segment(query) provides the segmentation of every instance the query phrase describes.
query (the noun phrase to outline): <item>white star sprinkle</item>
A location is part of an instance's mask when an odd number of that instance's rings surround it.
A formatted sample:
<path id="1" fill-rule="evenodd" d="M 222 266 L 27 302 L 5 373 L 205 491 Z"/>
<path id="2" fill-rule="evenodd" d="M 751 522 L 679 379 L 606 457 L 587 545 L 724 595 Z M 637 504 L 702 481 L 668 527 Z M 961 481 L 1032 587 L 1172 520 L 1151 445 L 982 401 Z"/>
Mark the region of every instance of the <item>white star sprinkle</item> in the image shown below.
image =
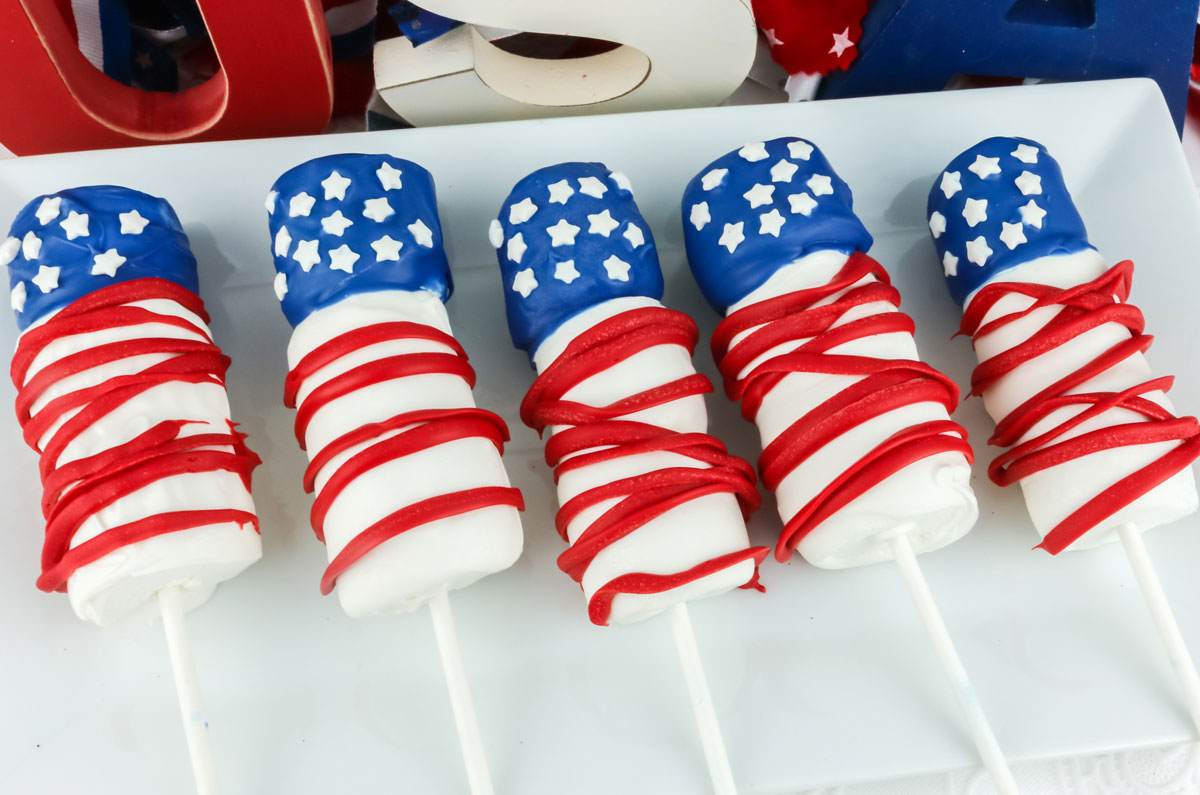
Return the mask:
<path id="1" fill-rule="evenodd" d="M 522 233 L 517 233 L 508 240 L 507 247 L 507 255 L 509 259 L 519 264 L 528 246 L 524 242 Z"/>
<path id="2" fill-rule="evenodd" d="M 813 146 L 806 141 L 800 140 L 796 140 L 788 143 L 787 145 L 790 157 L 802 160 L 808 160 L 814 150 Z"/>
<path id="3" fill-rule="evenodd" d="M 1010 250 L 1015 249 L 1017 245 L 1027 242 L 1022 223 L 1014 223 L 1002 222 L 1002 230 L 999 236 L 1000 241 L 1004 243 Z"/>
<path id="4" fill-rule="evenodd" d="M 115 277 L 117 271 L 120 266 L 126 262 L 126 257 L 119 254 L 115 248 L 111 248 L 100 254 L 94 256 L 94 262 L 90 272 L 93 275 L 106 275 L 111 277 Z"/>
<path id="5" fill-rule="evenodd" d="M 489 241 L 494 248 L 498 249 L 504 244 L 504 234 L 502 226 L 498 219 L 493 219 L 489 225 L 488 235 Z"/>
<path id="6" fill-rule="evenodd" d="M 526 222 L 537 212 L 537 206 L 532 202 L 530 198 L 526 197 L 519 202 L 510 206 L 509 215 L 509 223 L 514 225 Z"/>
<path id="7" fill-rule="evenodd" d="M 981 179 L 985 178 L 991 174 L 998 174 L 1002 172 L 999 166 L 999 157 L 988 157 L 978 154 L 975 160 L 967 169 L 974 173 Z"/>
<path id="8" fill-rule="evenodd" d="M 27 291 L 24 282 L 20 282 L 11 290 L 10 301 L 11 306 L 14 311 L 19 313 L 23 312 L 27 297 Z"/>
<path id="9" fill-rule="evenodd" d="M 1029 171 L 1023 171 L 1015 180 L 1015 184 L 1023 195 L 1038 194 L 1042 194 L 1041 181 L 1041 177 Z"/>
<path id="10" fill-rule="evenodd" d="M 274 242 L 274 252 L 275 256 L 283 257 L 287 255 L 289 249 L 292 241 L 289 231 L 286 227 L 281 226 L 276 234 Z"/>
<path id="11" fill-rule="evenodd" d="M 79 237 L 85 237 L 89 236 L 89 214 L 70 211 L 66 219 L 60 222 L 61 227 L 65 232 L 69 241 Z"/>
<path id="12" fill-rule="evenodd" d="M 27 232 L 22 241 L 21 251 L 26 260 L 32 260 L 37 259 L 40 253 L 42 242 L 32 231 Z"/>
<path id="13" fill-rule="evenodd" d="M 690 212 L 689 220 L 697 231 L 702 230 L 706 224 L 710 222 L 711 218 L 707 202 L 700 202 L 693 205 Z"/>
<path id="14" fill-rule="evenodd" d="M 514 276 L 512 284 L 512 290 L 519 293 L 524 298 L 528 298 L 531 293 L 538 287 L 538 283 L 534 274 L 532 268 L 526 268 L 517 272 Z"/>
<path id="15" fill-rule="evenodd" d="M 550 237 L 552 247 L 567 245 L 574 245 L 576 236 L 581 228 L 568 222 L 565 218 L 561 218 L 557 223 L 545 229 Z"/>
<path id="16" fill-rule="evenodd" d="M 267 195 L 264 202 L 264 205 L 269 215 L 273 215 L 275 209 L 278 196 L 278 191 L 272 190 Z"/>
<path id="17" fill-rule="evenodd" d="M 854 42 L 849 38 L 849 27 L 847 26 L 842 32 L 833 34 L 833 44 L 828 52 L 835 55 L 839 59 L 845 51 L 854 46 Z"/>
<path id="18" fill-rule="evenodd" d="M 361 257 L 347 245 L 344 244 L 339 247 L 330 251 L 330 268 L 333 270 L 340 270 L 349 274 L 353 273 L 353 265 Z"/>
<path id="19" fill-rule="evenodd" d="M 347 227 L 354 225 L 352 221 L 344 216 L 340 210 L 336 210 L 333 214 L 322 219 L 321 222 L 322 229 L 328 234 L 341 237 Z"/>
<path id="20" fill-rule="evenodd" d="M 701 177 L 702 190 L 708 191 L 713 189 L 721 184 L 729 170 L 722 168 L 710 170 Z"/>
<path id="21" fill-rule="evenodd" d="M 806 183 L 806 184 L 814 196 L 828 195 L 833 193 L 832 181 L 830 176 L 826 175 L 814 174 Z"/>
<path id="22" fill-rule="evenodd" d="M 286 273 L 280 272 L 276 274 L 273 284 L 274 291 L 277 299 L 282 302 L 288 291 Z"/>
<path id="23" fill-rule="evenodd" d="M 432 230 L 420 219 L 418 219 L 406 227 L 417 244 L 427 248 L 433 248 L 433 239 Z"/>
<path id="24" fill-rule="evenodd" d="M 393 167 L 388 163 L 384 162 L 375 172 L 384 190 L 402 189 L 401 171 Z"/>
<path id="25" fill-rule="evenodd" d="M 140 235 L 148 224 L 149 220 L 140 215 L 141 214 L 135 209 L 118 215 L 120 223 L 120 233 L 128 235 Z"/>
<path id="26" fill-rule="evenodd" d="M 305 192 L 301 192 L 290 199 L 289 204 L 289 217 L 304 216 L 308 216 L 315 202 L 315 198 Z"/>
<path id="27" fill-rule="evenodd" d="M 790 182 L 796 172 L 800 168 L 789 160 L 781 159 L 771 168 L 769 173 L 773 182 Z"/>
<path id="28" fill-rule="evenodd" d="M 976 238 L 966 243 L 967 259 L 979 266 L 983 267 L 994 251 L 988 246 L 985 238 L 981 235 Z"/>
<path id="29" fill-rule="evenodd" d="M 641 228 L 632 223 L 628 223 L 623 235 L 630 243 L 634 249 L 644 244 L 645 240 L 643 232 Z"/>
<path id="30" fill-rule="evenodd" d="M 624 173 L 617 171 L 610 171 L 609 176 L 617 186 L 618 188 L 627 192 L 632 192 L 632 185 L 628 178 Z"/>
<path id="31" fill-rule="evenodd" d="M 40 265 L 36 276 L 31 279 L 32 283 L 37 286 L 42 293 L 46 294 L 58 287 L 60 268 L 55 266 L 50 266 Z"/>
<path id="32" fill-rule="evenodd" d="M 745 160 L 749 162 L 756 162 L 765 159 L 769 156 L 766 150 L 764 143 L 760 142 L 746 144 L 738 150 L 738 155 Z"/>
<path id="33" fill-rule="evenodd" d="M 943 257 L 943 263 L 944 273 L 946 277 L 952 277 L 957 275 L 957 265 L 960 259 L 947 250 Z"/>
<path id="34" fill-rule="evenodd" d="M 321 256 L 319 250 L 319 240 L 313 240 L 299 241 L 293 254 L 292 259 L 299 263 L 304 272 L 310 272 L 313 266 L 320 262 Z"/>
<path id="35" fill-rule="evenodd" d="M 7 266 L 13 261 L 21 249 L 21 240 L 15 237 L 9 236 L 0 245 L 0 266 Z"/>
<path id="36" fill-rule="evenodd" d="M 399 261 L 400 257 L 399 252 L 403 247 L 403 243 L 390 237 L 390 235 L 386 235 L 377 239 L 370 244 L 371 248 L 375 251 L 377 262 L 384 261 Z"/>
<path id="37" fill-rule="evenodd" d="M 944 172 L 939 186 L 947 199 L 953 197 L 957 192 L 961 190 L 961 172 Z"/>
<path id="38" fill-rule="evenodd" d="M 1018 208 L 1023 223 L 1027 224 L 1041 230 L 1044 217 L 1047 213 L 1031 198 L 1026 204 Z"/>
<path id="39" fill-rule="evenodd" d="M 771 185 L 757 183 L 742 196 L 749 202 L 751 210 L 760 206 L 772 203 L 772 198 L 775 187 Z"/>
<path id="40" fill-rule="evenodd" d="M 601 213 L 595 214 L 588 214 L 589 227 L 588 232 L 591 234 L 599 234 L 605 237 L 609 237 L 610 233 L 620 225 L 619 222 L 612 218 L 609 210 L 605 209 Z"/>
<path id="41" fill-rule="evenodd" d="M 364 201 L 363 215 L 367 218 L 379 223 L 391 216 L 395 212 L 385 196 Z"/>
<path id="42" fill-rule="evenodd" d="M 566 260 L 557 263 L 553 277 L 567 284 L 571 283 L 576 279 L 580 277 L 580 274 L 576 268 L 573 260 Z"/>
<path id="43" fill-rule="evenodd" d="M 738 222 L 734 224 L 725 223 L 722 234 L 717 243 L 725 247 L 732 254 L 735 250 L 745 239 L 743 232 L 744 222 Z"/>
<path id="44" fill-rule="evenodd" d="M 791 214 L 799 213 L 807 216 L 811 215 L 812 211 L 818 206 L 818 202 L 807 193 L 802 192 L 798 194 L 793 194 L 788 197 Z"/>
<path id="45" fill-rule="evenodd" d="M 611 255 L 602 262 L 603 266 L 609 279 L 616 281 L 629 282 L 629 276 L 630 264 L 622 260 L 615 255 Z"/>
<path id="46" fill-rule="evenodd" d="M 562 179 L 557 182 L 548 185 L 549 199 L 549 203 L 557 203 L 565 205 L 570 197 L 574 194 L 574 190 L 566 179 Z"/>
<path id="47" fill-rule="evenodd" d="M 1035 164 L 1038 159 L 1039 150 L 1035 147 L 1023 143 L 1018 145 L 1016 149 L 1010 154 L 1015 158 L 1027 164 Z"/>
<path id="48" fill-rule="evenodd" d="M 345 177 L 335 170 L 331 172 L 327 178 L 320 183 L 324 191 L 324 199 L 329 200 L 334 199 L 341 200 L 345 200 L 345 190 L 351 185 L 351 180 Z"/>
<path id="49" fill-rule="evenodd" d="M 607 191 L 607 186 L 599 179 L 595 177 L 590 176 L 578 179 L 580 193 L 597 198 L 601 198 Z"/>
<path id="50" fill-rule="evenodd" d="M 47 197 L 43 199 L 35 213 L 36 217 L 42 226 L 46 225 L 51 221 L 58 217 L 60 213 L 61 197 Z"/>
<path id="51" fill-rule="evenodd" d="M 988 203 L 986 199 L 977 199 L 967 198 L 965 202 L 962 214 L 969 227 L 973 227 L 987 219 L 987 205 Z"/>
<path id="52" fill-rule="evenodd" d="M 947 225 L 947 220 L 940 212 L 934 211 L 929 218 L 929 228 L 934 239 L 939 238 L 945 232 Z"/>
<path id="53" fill-rule="evenodd" d="M 778 239 L 780 230 L 785 222 L 785 218 L 777 209 L 773 209 L 769 212 L 759 216 L 760 223 L 759 234 L 771 234 Z"/>

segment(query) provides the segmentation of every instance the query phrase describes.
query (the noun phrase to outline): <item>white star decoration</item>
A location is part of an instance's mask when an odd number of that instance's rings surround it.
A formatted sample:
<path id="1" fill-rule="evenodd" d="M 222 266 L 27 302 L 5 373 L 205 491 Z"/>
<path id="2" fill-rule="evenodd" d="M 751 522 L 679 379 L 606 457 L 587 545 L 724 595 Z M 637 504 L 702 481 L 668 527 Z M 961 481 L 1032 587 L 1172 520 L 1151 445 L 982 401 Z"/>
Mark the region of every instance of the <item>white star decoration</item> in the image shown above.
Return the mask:
<path id="1" fill-rule="evenodd" d="M 276 201 L 278 197 L 278 191 L 271 190 L 267 195 L 264 202 L 264 206 L 270 216 L 275 212 Z"/>
<path id="2" fill-rule="evenodd" d="M 111 277 L 115 277 L 117 270 L 122 264 L 126 262 L 126 257 L 119 254 L 115 248 L 109 248 L 108 250 L 93 257 L 93 265 L 90 271 L 91 275 L 106 275 Z"/>
<path id="3" fill-rule="evenodd" d="M 580 274 L 576 268 L 573 260 L 566 260 L 557 263 L 553 277 L 567 284 L 571 283 L 576 279 L 580 277 Z"/>
<path id="4" fill-rule="evenodd" d="M 532 268 L 526 268 L 517 272 L 514 276 L 512 286 L 512 290 L 519 293 L 524 298 L 528 298 L 531 293 L 537 288 L 538 284 Z"/>
<path id="5" fill-rule="evenodd" d="M 433 239 L 432 230 L 420 219 L 417 220 L 407 226 L 407 227 L 415 242 L 423 247 L 429 248 L 433 248 Z"/>
<path id="6" fill-rule="evenodd" d="M 35 215 L 41 225 L 45 226 L 51 221 L 55 219 L 60 213 L 61 197 L 47 197 L 40 203 Z"/>
<path id="7" fill-rule="evenodd" d="M 711 218 L 707 202 L 700 202 L 693 205 L 690 212 L 689 220 L 697 231 L 702 230 L 707 223 L 711 221 Z"/>
<path id="8" fill-rule="evenodd" d="M 141 235 L 149 220 L 140 215 L 140 213 L 135 209 L 118 215 L 120 223 L 120 233 L 127 235 Z"/>
<path id="9" fill-rule="evenodd" d="M 793 194 L 788 197 L 790 206 L 791 214 L 799 213 L 809 217 L 818 204 L 808 193 Z"/>
<path id="10" fill-rule="evenodd" d="M 597 198 L 601 198 L 607 191 L 607 186 L 599 179 L 595 177 L 589 176 L 578 179 L 580 193 Z"/>
<path id="11" fill-rule="evenodd" d="M 55 266 L 50 266 L 40 265 L 36 276 L 31 279 L 32 283 L 37 286 L 42 293 L 46 294 L 58 287 L 60 268 Z"/>
<path id="12" fill-rule="evenodd" d="M 1023 195 L 1038 194 L 1042 194 L 1041 181 L 1041 177 L 1029 171 L 1023 171 L 1015 180 L 1016 185 Z"/>
<path id="13" fill-rule="evenodd" d="M 1035 147 L 1023 143 L 1018 145 L 1016 149 L 1010 154 L 1015 158 L 1027 164 L 1034 164 L 1037 162 L 1039 150 Z"/>
<path id="14" fill-rule="evenodd" d="M 775 186 L 757 183 L 742 195 L 749 202 L 751 210 L 760 206 L 772 203 L 772 198 Z"/>
<path id="15" fill-rule="evenodd" d="M 503 228 L 498 219 L 493 219 L 490 223 L 488 233 L 489 241 L 494 248 L 498 249 L 504 244 L 504 237 Z"/>
<path id="16" fill-rule="evenodd" d="M 384 190 L 402 189 L 401 171 L 384 162 L 375 172 Z"/>
<path id="17" fill-rule="evenodd" d="M 641 228 L 630 222 L 623 233 L 623 235 L 630 243 L 634 249 L 644 244 L 645 240 L 644 235 Z"/>
<path id="18" fill-rule="evenodd" d="M 985 178 L 991 174 L 998 174 L 1002 172 L 999 166 L 999 157 L 989 157 L 979 154 L 976 159 L 967 169 L 974 173 L 981 179 Z"/>
<path id="19" fill-rule="evenodd" d="M 725 223 L 723 229 L 722 234 L 718 241 L 719 245 L 725 246 L 730 253 L 733 253 L 735 250 L 745 239 L 743 231 L 744 223 L 739 221 L 735 224 Z"/>
<path id="20" fill-rule="evenodd" d="M 849 27 L 847 26 L 842 32 L 833 34 L 833 44 L 828 52 L 840 58 L 845 51 L 855 45 L 849 36 Z"/>
<path id="21" fill-rule="evenodd" d="M 929 228 L 934 239 L 939 238 L 945 232 L 947 223 L 946 219 L 939 211 L 934 211 L 929 218 Z"/>
<path id="22" fill-rule="evenodd" d="M 507 249 L 507 255 L 509 259 L 515 262 L 520 263 L 522 257 L 528 246 L 524 242 L 522 233 L 517 233 L 508 240 Z"/>
<path id="23" fill-rule="evenodd" d="M 785 218 L 777 209 L 773 209 L 769 212 L 759 216 L 760 223 L 759 234 L 770 234 L 778 238 L 780 230 L 785 222 Z"/>
<path id="24" fill-rule="evenodd" d="M 987 205 L 988 203 L 986 199 L 977 199 L 967 198 L 965 202 L 962 214 L 969 227 L 973 227 L 987 219 Z"/>
<path id="25" fill-rule="evenodd" d="M 765 159 L 769 156 L 766 150 L 764 143 L 760 142 L 746 144 L 738 150 L 738 155 L 749 162 L 756 162 Z"/>
<path id="26" fill-rule="evenodd" d="M 944 172 L 939 186 L 947 199 L 953 197 L 957 192 L 961 190 L 961 173 L 957 172 Z"/>
<path id="27" fill-rule="evenodd" d="M 12 262 L 20 251 L 21 247 L 21 242 L 19 238 L 8 236 L 0 245 L 0 266 L 7 266 Z"/>
<path id="28" fill-rule="evenodd" d="M 999 236 L 1000 241 L 1004 243 L 1010 250 L 1015 249 L 1017 245 L 1027 242 L 1022 223 L 1014 223 L 1002 222 L 1002 230 Z"/>
<path id="29" fill-rule="evenodd" d="M 286 256 L 290 247 L 292 240 L 289 232 L 286 227 L 281 226 L 275 237 L 274 244 L 274 254 L 281 257 Z"/>
<path id="30" fill-rule="evenodd" d="M 527 197 L 519 202 L 510 206 L 509 215 L 509 223 L 514 225 L 526 222 L 537 212 L 537 206 Z"/>
<path id="31" fill-rule="evenodd" d="M 336 210 L 333 214 L 322 219 L 321 222 L 322 229 L 328 234 L 341 237 L 347 227 L 354 225 L 352 221 L 344 216 L 340 210 Z"/>
<path id="32" fill-rule="evenodd" d="M 11 306 L 14 311 L 19 313 L 23 312 L 24 307 L 27 299 L 27 291 L 24 282 L 20 282 L 11 290 L 10 301 Z"/>
<path id="33" fill-rule="evenodd" d="M 353 265 L 361 256 L 352 250 L 348 245 L 344 244 L 339 247 L 330 251 L 330 268 L 333 270 L 340 270 L 349 274 L 353 272 Z"/>
<path id="34" fill-rule="evenodd" d="M 807 142 L 802 140 L 798 140 L 787 143 L 790 157 L 802 160 L 808 160 L 813 152 L 813 146 Z"/>
<path id="35" fill-rule="evenodd" d="M 32 260 L 37 259 L 40 253 L 42 242 L 32 231 L 27 232 L 22 241 L 21 250 L 24 257 L 28 260 Z"/>
<path id="36" fill-rule="evenodd" d="M 957 275 L 957 265 L 959 261 L 959 258 L 948 251 L 945 251 L 943 258 L 944 273 L 946 277 L 952 277 Z"/>
<path id="37" fill-rule="evenodd" d="M 545 229 L 550 237 L 552 247 L 567 245 L 574 245 L 576 236 L 581 228 L 568 222 L 565 218 L 561 218 L 557 223 Z"/>
<path id="38" fill-rule="evenodd" d="M 301 192 L 290 199 L 289 204 L 289 217 L 304 216 L 308 216 L 315 202 L 315 198 L 305 192 Z"/>
<path id="39" fill-rule="evenodd" d="M 327 178 L 320 183 L 324 191 L 324 199 L 329 200 L 334 199 L 341 200 L 345 200 L 345 190 L 351 185 L 351 180 L 345 177 L 335 170 L 331 172 Z"/>
<path id="40" fill-rule="evenodd" d="M 729 170 L 722 168 L 720 169 L 713 169 L 704 174 L 701 179 L 702 190 L 708 191 L 713 189 L 721 184 Z"/>
<path id="41" fill-rule="evenodd" d="M 831 177 L 827 175 L 814 174 L 806 183 L 812 194 L 816 197 L 833 193 Z"/>
<path id="42" fill-rule="evenodd" d="M 319 241 L 315 240 L 302 240 L 297 243 L 295 251 L 292 256 L 292 259 L 299 263 L 304 272 L 309 272 L 313 266 L 320 262 L 321 256 L 319 250 Z"/>
<path id="43" fill-rule="evenodd" d="M 66 219 L 59 223 L 61 227 L 65 232 L 69 241 L 79 237 L 85 237 L 89 236 L 89 217 L 87 214 L 70 211 Z"/>
<path id="44" fill-rule="evenodd" d="M 632 185 L 628 178 L 624 173 L 617 171 L 610 171 L 609 176 L 617 186 L 620 189 L 628 192 L 632 192 Z"/>
<path id="45" fill-rule="evenodd" d="M 1035 200 L 1031 199 L 1026 204 L 1018 208 L 1023 223 L 1024 223 L 1039 229 L 1042 228 L 1042 222 L 1047 212 L 1036 204 Z"/>
<path id="46" fill-rule="evenodd" d="M 376 254 L 376 261 L 397 261 L 400 259 L 399 252 L 403 247 L 403 243 L 390 237 L 389 235 L 385 235 L 369 244 Z"/>
<path id="47" fill-rule="evenodd" d="M 609 279 L 616 281 L 629 282 L 629 276 L 630 264 L 622 260 L 615 255 L 611 255 L 602 262 L 602 264 Z"/>
<path id="48" fill-rule="evenodd" d="M 773 182 L 790 182 L 796 172 L 800 168 L 789 160 L 781 159 L 771 168 L 769 173 Z"/>
<path id="49" fill-rule="evenodd" d="M 565 205 L 570 197 L 574 194 L 574 190 L 566 179 L 562 179 L 557 182 L 548 185 L 549 199 L 549 203 L 557 203 Z"/>
<path id="50" fill-rule="evenodd" d="M 979 266 L 983 267 L 994 251 L 988 246 L 985 238 L 981 235 L 976 238 L 966 243 L 967 259 Z"/>
<path id="51" fill-rule="evenodd" d="M 599 234 L 605 237 L 609 237 L 610 233 L 620 225 L 619 222 L 612 218 L 609 210 L 605 209 L 601 213 L 588 215 L 589 227 L 588 232 L 591 234 Z"/>
<path id="52" fill-rule="evenodd" d="M 282 302 L 288 291 L 286 273 L 280 272 L 276 274 L 273 285 L 275 294 L 278 300 Z"/>
<path id="53" fill-rule="evenodd" d="M 378 223 L 394 214 L 394 210 L 385 196 L 364 201 L 363 216 Z"/>

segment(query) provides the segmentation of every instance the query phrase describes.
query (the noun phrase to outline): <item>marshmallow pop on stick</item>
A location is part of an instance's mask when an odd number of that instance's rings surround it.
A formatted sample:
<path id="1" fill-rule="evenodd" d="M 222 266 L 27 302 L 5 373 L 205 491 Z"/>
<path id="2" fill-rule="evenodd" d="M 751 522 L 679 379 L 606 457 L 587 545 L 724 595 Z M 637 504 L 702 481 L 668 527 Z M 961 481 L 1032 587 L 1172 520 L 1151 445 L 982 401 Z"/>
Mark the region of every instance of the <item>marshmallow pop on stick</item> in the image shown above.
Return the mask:
<path id="1" fill-rule="evenodd" d="M 670 608 L 695 704 L 706 704 L 707 695 L 687 620 L 685 601 L 757 585 L 757 566 L 768 550 L 749 546 L 744 518 L 759 504 L 752 468 L 706 432 L 707 416 L 703 396 L 712 386 L 691 364 L 698 329 L 689 317 L 662 306 L 663 280 L 651 231 L 638 210 L 625 177 L 598 163 L 565 163 L 536 170 L 514 186 L 491 229 L 491 241 L 497 249 L 510 332 L 515 345 L 529 353 L 538 375 L 520 407 L 523 421 L 540 432 L 547 431 L 546 462 L 553 468 L 560 504 L 555 526 L 569 546 L 559 559 L 559 567 L 582 586 L 590 619 L 598 625 L 638 621 Z M 711 707 L 697 714 L 717 790 L 733 791 Z"/>
<path id="2" fill-rule="evenodd" d="M 757 424 L 764 445 L 759 466 L 765 485 L 774 491 L 784 527 L 775 554 L 783 562 L 796 550 L 814 566 L 843 569 L 895 558 L 967 716 L 972 736 L 1002 791 L 1012 791 L 1010 774 L 915 560 L 915 555 L 947 545 L 969 532 L 977 517 L 977 504 L 969 484 L 972 455 L 963 429 L 949 418 L 960 393 L 951 380 L 919 359 L 910 318 L 899 310 L 900 298 L 883 267 L 866 254 L 873 240 L 853 211 L 851 191 L 818 148 L 801 138 L 781 138 L 733 150 L 706 166 L 686 187 L 683 202 L 685 244 L 691 268 L 707 300 L 726 316 L 713 335 L 712 348 L 730 398 L 741 402 L 743 416 Z"/>
<path id="3" fill-rule="evenodd" d="M 122 187 L 93 185 L 36 198 L 20 212 L 0 250 L 0 263 L 9 264 L 12 306 L 21 332 L 10 370 L 17 392 L 16 410 L 26 442 L 39 453 L 46 527 L 39 589 L 65 592 L 78 617 L 102 625 L 162 612 L 199 792 L 214 792 L 215 780 L 183 625 L 183 612 L 206 601 L 218 583 L 231 578 L 262 556 L 257 521 L 250 493 L 250 475 L 258 460 L 232 422 L 223 378 L 229 361 L 213 342 L 198 290 L 197 266 L 178 218 L 167 201 Z"/>
<path id="4" fill-rule="evenodd" d="M 512 565 L 522 552 L 521 492 L 511 487 L 501 457 L 508 430 L 499 415 L 476 407 L 472 393 L 475 377 L 464 350 L 453 335 L 444 302 L 453 290 L 430 173 L 415 163 L 385 155 L 341 154 L 310 160 L 282 174 L 267 198 L 277 297 L 293 330 L 289 344 L 285 402 L 296 409 L 295 434 L 310 459 L 303 488 L 317 493 L 310 516 L 314 531 L 326 544 L 330 561 L 320 584 L 323 593 L 336 589 L 344 610 L 352 616 L 411 611 L 429 602 L 450 690 L 472 792 L 490 792 L 490 783 L 451 620 L 447 593 Z"/>
<path id="5" fill-rule="evenodd" d="M 1194 721 L 1200 729 L 1200 682 L 1141 542 L 1140 533 L 1197 511 L 1198 499 L 1190 464 L 1200 453 L 1200 426 L 1194 418 L 1177 416 L 1166 394 L 1174 379 L 1154 376 L 1143 354 L 1151 344 L 1141 312 L 1127 302 L 1134 265 L 1126 260 L 1110 267 L 1090 242 L 1058 165 L 1041 144 L 1028 139 L 997 137 L 980 142 L 956 157 L 936 179 L 928 199 L 929 226 L 951 294 L 964 306 L 961 333 L 970 335 L 980 363 L 972 375 L 972 395 L 980 395 L 997 428 L 989 443 L 1008 449 L 989 464 L 989 477 L 1000 486 L 1019 482 L 1030 517 L 1048 553 L 1085 549 L 1119 539 L 1123 542 L 1180 680 Z"/>

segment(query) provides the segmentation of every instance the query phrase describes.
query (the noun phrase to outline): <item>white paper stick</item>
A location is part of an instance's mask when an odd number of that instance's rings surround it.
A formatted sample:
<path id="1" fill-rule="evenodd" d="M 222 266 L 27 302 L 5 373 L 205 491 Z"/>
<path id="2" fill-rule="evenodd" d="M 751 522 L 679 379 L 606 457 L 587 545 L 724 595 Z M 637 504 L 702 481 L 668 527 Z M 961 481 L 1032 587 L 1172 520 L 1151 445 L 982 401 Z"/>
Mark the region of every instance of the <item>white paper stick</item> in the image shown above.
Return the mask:
<path id="1" fill-rule="evenodd" d="M 1149 610 L 1167 651 L 1168 658 L 1179 680 L 1183 692 L 1184 702 L 1199 733 L 1200 731 L 1200 678 L 1185 643 L 1137 527 L 1131 523 L 1127 523 L 1118 528 L 1118 533 Z"/>
<path id="2" fill-rule="evenodd" d="M 447 592 L 443 589 L 430 600 L 429 604 L 438 647 L 448 688 L 470 791 L 474 795 L 492 795 L 493 789 L 456 632 Z"/>
<path id="3" fill-rule="evenodd" d="M 676 644 L 714 790 L 717 795 L 736 795 L 736 788 L 696 642 L 686 603 L 676 603 L 669 611 Z"/>
<path id="4" fill-rule="evenodd" d="M 179 587 L 175 586 L 158 590 L 157 595 L 187 743 L 197 795 L 216 795 L 218 788 L 214 761 L 197 681 L 195 666 L 189 643 Z"/>
<path id="5" fill-rule="evenodd" d="M 941 664 L 951 682 L 954 693 L 965 715 L 970 735 L 982 758 L 984 765 L 991 775 L 996 791 L 1002 795 L 1016 795 L 1018 788 L 956 649 L 922 573 L 906 533 L 900 532 L 889 538 L 891 549 Z"/>

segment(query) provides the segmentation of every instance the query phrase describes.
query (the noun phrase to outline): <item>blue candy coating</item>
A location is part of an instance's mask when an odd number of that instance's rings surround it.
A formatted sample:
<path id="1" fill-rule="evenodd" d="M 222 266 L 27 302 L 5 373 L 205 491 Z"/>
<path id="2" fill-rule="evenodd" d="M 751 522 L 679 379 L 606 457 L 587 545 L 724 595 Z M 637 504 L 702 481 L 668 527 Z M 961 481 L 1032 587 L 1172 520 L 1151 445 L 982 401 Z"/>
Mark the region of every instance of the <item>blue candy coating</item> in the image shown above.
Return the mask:
<path id="1" fill-rule="evenodd" d="M 960 303 L 1002 271 L 1042 256 L 1093 249 L 1088 241 L 1086 229 L 1066 187 L 1059 165 L 1039 142 L 1017 137 L 993 137 L 978 143 L 957 156 L 936 178 L 927 203 L 927 217 L 949 290 Z"/>
<path id="2" fill-rule="evenodd" d="M 683 226 L 687 256 L 694 275 L 708 301 L 721 313 L 767 281 L 778 269 L 816 250 L 867 251 L 874 240 L 853 211 L 851 188 L 835 173 L 822 151 L 805 138 L 781 137 L 759 144 L 749 144 L 715 159 L 690 181 L 683 194 Z"/>
<path id="3" fill-rule="evenodd" d="M 276 289 L 286 318 L 294 327 L 314 311 L 358 293 L 386 290 L 429 291 L 445 302 L 453 288 L 437 207 L 433 178 L 427 170 L 413 162 L 387 155 L 346 153 L 316 158 L 290 169 L 276 180 L 267 199 L 270 245 L 277 273 Z"/>
<path id="4" fill-rule="evenodd" d="M 191 291 L 198 292 L 197 266 L 178 218 L 167 200 L 121 186 L 104 185 L 79 187 L 35 198 L 16 215 L 7 240 L 0 247 L 0 260 L 8 261 L 13 310 L 20 329 L 96 290 L 115 283 L 153 277 L 169 280 Z M 94 273 L 99 255 L 102 269 Z M 116 265 L 118 256 L 125 260 Z"/>
<path id="5" fill-rule="evenodd" d="M 539 345 L 565 321 L 591 306 L 616 297 L 642 296 L 660 299 L 663 293 L 663 279 L 651 230 L 637 207 L 626 180 L 600 163 L 571 162 L 540 168 L 519 181 L 503 203 L 492 241 L 497 247 L 509 328 L 514 345 L 533 355 Z"/>

